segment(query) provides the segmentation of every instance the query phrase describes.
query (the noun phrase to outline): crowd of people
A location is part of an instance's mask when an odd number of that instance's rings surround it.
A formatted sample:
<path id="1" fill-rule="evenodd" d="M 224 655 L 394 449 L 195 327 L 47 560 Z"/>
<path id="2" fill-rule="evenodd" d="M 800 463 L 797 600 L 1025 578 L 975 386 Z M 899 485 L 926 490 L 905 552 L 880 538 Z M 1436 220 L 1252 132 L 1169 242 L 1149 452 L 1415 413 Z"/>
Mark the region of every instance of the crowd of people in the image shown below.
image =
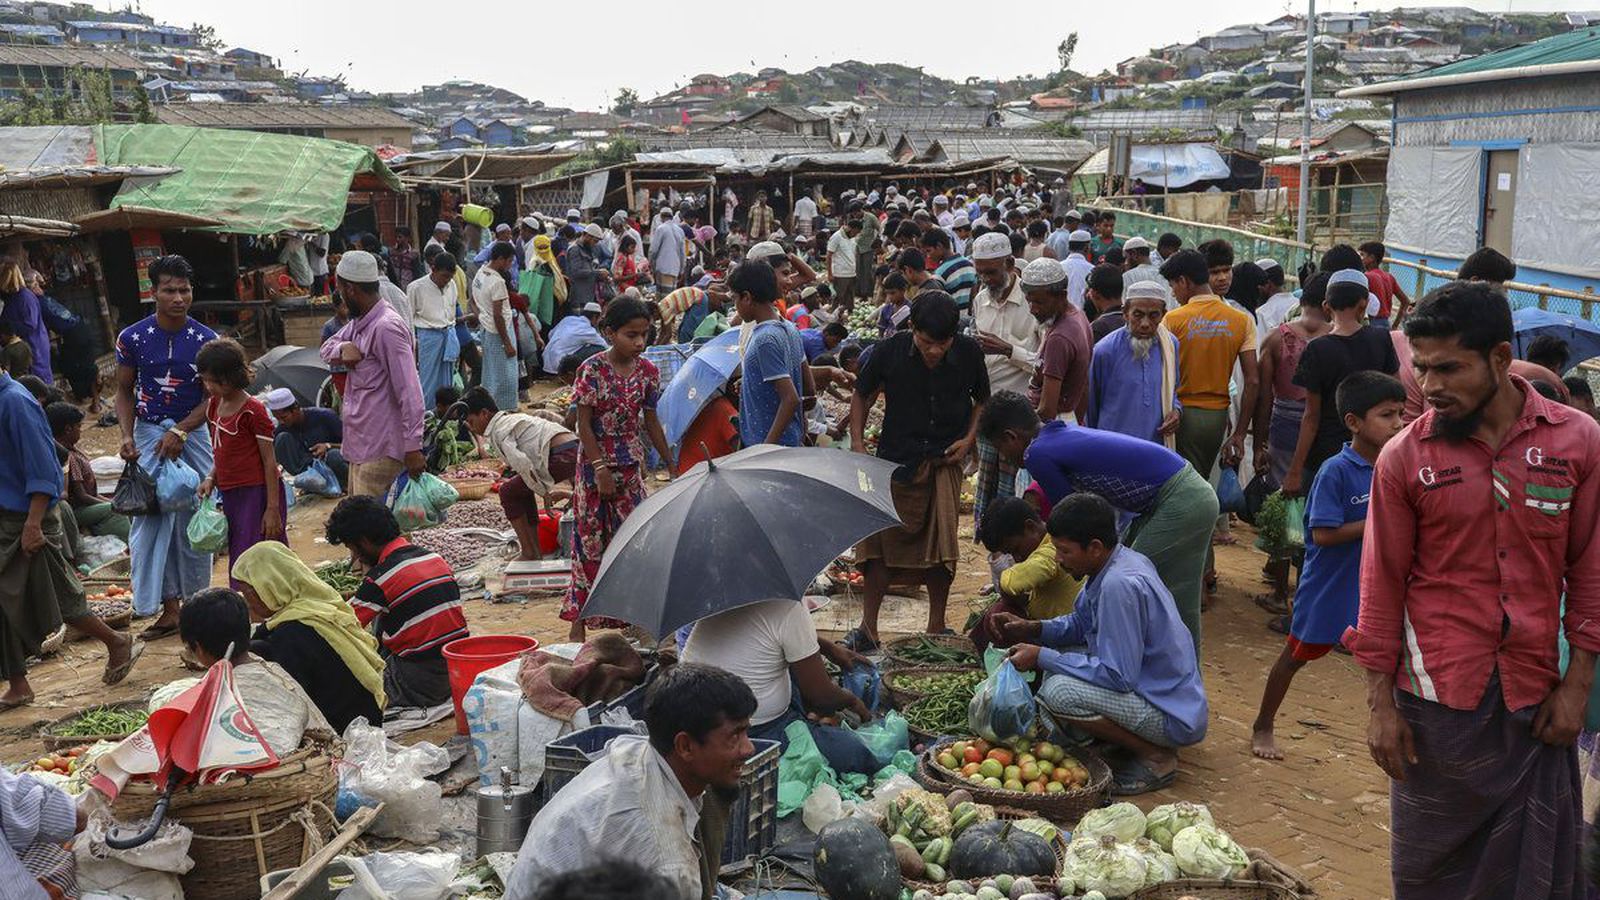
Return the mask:
<path id="1" fill-rule="evenodd" d="M 1274 589 L 1258 599 L 1286 644 L 1268 673 L 1250 752 L 1281 760 L 1273 726 L 1296 673 L 1315 658 L 1346 651 L 1368 672 L 1372 756 L 1394 780 L 1394 874 L 1399 897 L 1474 896 L 1496 884 L 1520 896 L 1561 896 L 1576 883 L 1583 810 L 1575 755 L 1600 645 L 1586 584 L 1599 485 L 1593 396 L 1555 339 L 1513 359 L 1507 259 L 1486 248 L 1465 262 L 1458 280 L 1413 300 L 1385 270 L 1383 244 L 1336 245 L 1288 277 L 1288 260 L 1238 260 L 1230 242 L 1119 236 L 1114 210 L 1077 207 L 1063 185 L 1028 180 L 1000 187 L 887 185 L 828 197 L 812 187 L 779 208 L 776 195 L 658 198 L 653 215 L 526 217 L 491 229 L 441 220 L 420 252 L 361 236 L 332 266 L 319 255 L 336 308 L 319 349 L 338 391 L 338 411 L 307 405 L 286 389 L 254 397 L 245 350 L 189 316 L 194 275 L 182 256 L 153 261 L 154 314 L 118 334 L 115 405 L 123 459 L 157 479 L 187 470 L 193 497 L 124 517 L 109 507 L 79 446 L 82 411 L 12 375 L 38 375 L 40 314 L 2 277 L 0 404 L 11 422 L 0 451 L 21 462 L 0 475 L 0 663 L 9 682 L 0 707 L 30 702 L 25 659 L 64 621 L 105 642 L 107 684 L 125 678 L 145 642 L 176 634 L 199 662 L 222 658 L 236 617 L 257 624 L 237 661 L 288 675 L 329 727 L 449 699 L 441 647 L 469 632 L 454 574 L 442 558 L 408 542 L 384 499 L 398 482 L 436 468 L 440 441 L 467 441 L 500 461 L 507 476 L 498 496 L 526 560 L 540 559 L 539 509 L 571 501 L 571 581 L 559 611 L 573 641 L 627 623 L 584 615 L 602 556 L 657 480 L 755 444 L 832 446 L 893 462 L 890 490 L 902 523 L 861 540 L 852 556 L 862 578 L 862 619 L 838 642 L 820 638 L 801 604 L 760 602 L 702 620 L 678 636 L 682 661 L 652 687 L 644 712 L 649 736 L 624 740 L 556 796 L 533 823 L 508 896 L 535 897 L 620 846 L 684 897 L 711 896 L 724 798 L 755 738 L 787 742 L 799 722 L 837 771 L 871 773 L 872 753 L 834 718 L 869 718 L 862 695 L 826 670 L 858 671 L 881 646 L 880 613 L 892 585 L 925 588 L 928 633 L 944 634 L 960 545 L 962 488 L 974 483 L 972 536 L 988 551 L 996 599 L 970 634 L 1039 679 L 1037 701 L 1053 720 L 1108 748 L 1116 795 L 1146 794 L 1175 780 L 1181 751 L 1207 736 L 1203 618 L 1218 588 L 1214 545 L 1231 541 L 1219 486 L 1254 479 L 1304 505 L 1304 549 L 1277 552 L 1262 569 Z M 65 532 L 125 535 L 136 615 L 150 619 L 136 643 L 88 615 Z M 715 340 L 732 330 L 740 365 L 670 441 L 658 412 L 666 384 L 650 348 Z M 323 531 L 367 576 L 349 599 L 325 586 L 288 547 L 289 484 L 311 471 L 340 494 Z M 186 539 L 197 501 L 213 497 L 227 523 L 228 588 L 212 588 L 212 557 Z M 565 409 L 524 411 L 533 382 L 554 376 L 571 394 Z"/>

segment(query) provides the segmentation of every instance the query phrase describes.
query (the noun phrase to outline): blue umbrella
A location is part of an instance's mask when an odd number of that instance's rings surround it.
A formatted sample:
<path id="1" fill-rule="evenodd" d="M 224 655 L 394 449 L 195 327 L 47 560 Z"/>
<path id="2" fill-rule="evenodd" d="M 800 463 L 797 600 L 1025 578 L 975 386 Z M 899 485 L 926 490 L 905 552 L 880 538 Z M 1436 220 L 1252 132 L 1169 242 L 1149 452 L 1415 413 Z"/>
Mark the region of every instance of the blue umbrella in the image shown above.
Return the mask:
<path id="1" fill-rule="evenodd" d="M 1527 347 L 1537 336 L 1550 335 L 1561 338 L 1568 343 L 1570 354 L 1569 365 L 1574 365 L 1600 355 L 1600 327 L 1582 317 L 1565 315 L 1534 307 L 1526 307 L 1513 311 L 1514 336 L 1513 349 L 1517 358 L 1525 358 Z"/>
<path id="2" fill-rule="evenodd" d="M 734 328 L 705 343 L 682 366 L 665 389 L 658 403 L 657 412 L 669 445 L 676 447 L 698 414 L 725 384 L 740 364 L 738 343 L 740 331 Z"/>

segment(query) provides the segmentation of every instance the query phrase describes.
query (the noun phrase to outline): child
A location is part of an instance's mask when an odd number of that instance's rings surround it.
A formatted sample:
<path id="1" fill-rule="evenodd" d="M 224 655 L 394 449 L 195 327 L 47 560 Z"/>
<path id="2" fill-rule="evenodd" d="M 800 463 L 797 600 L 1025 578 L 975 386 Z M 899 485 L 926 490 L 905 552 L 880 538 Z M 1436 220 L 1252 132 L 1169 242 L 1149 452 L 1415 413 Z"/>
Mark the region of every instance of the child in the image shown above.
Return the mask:
<path id="1" fill-rule="evenodd" d="M 1370 324 L 1388 331 L 1391 324 L 1403 320 L 1411 301 L 1394 276 L 1380 267 L 1387 253 L 1385 245 L 1377 241 L 1371 241 L 1360 245 L 1358 250 L 1371 292 L 1378 297 L 1380 305 L 1379 313 L 1370 320 Z"/>
<path id="2" fill-rule="evenodd" d="M 574 388 L 581 456 L 572 510 L 575 522 L 572 552 L 573 579 L 559 617 L 570 622 L 569 641 L 582 642 L 585 638 L 585 623 L 581 614 L 607 545 L 628 515 L 645 499 L 644 479 L 645 451 L 640 428 L 647 430 L 652 445 L 664 461 L 672 458 L 655 409 L 662 385 L 657 367 L 643 356 L 653 313 L 640 299 L 619 296 L 609 304 L 599 324 L 611 347 L 589 358 L 578 368 Z M 597 627 L 620 628 L 623 624 L 603 619 L 589 620 Z"/>
<path id="3" fill-rule="evenodd" d="M 78 447 L 81 437 L 81 424 L 85 416 L 83 411 L 70 403 L 56 402 L 46 407 L 46 415 L 58 446 L 66 453 L 67 489 L 66 498 L 73 511 L 79 529 L 94 535 L 115 535 L 126 543 L 130 532 L 130 523 L 127 517 L 115 512 L 108 498 L 98 495 L 98 482 L 87 454 Z"/>
<path id="4" fill-rule="evenodd" d="M 231 338 L 216 338 L 202 346 L 196 357 L 196 368 L 207 393 L 206 414 L 214 449 L 213 469 L 199 484 L 198 493 L 203 500 L 215 488 L 221 493 L 222 509 L 228 524 L 230 584 L 237 591 L 238 583 L 231 578 L 232 566 L 241 553 L 263 540 L 285 541 L 285 490 L 276 460 L 274 442 L 274 422 L 263 403 L 246 392 L 252 378 L 243 348 Z"/>
<path id="5" fill-rule="evenodd" d="M 33 355 L 31 347 L 17 336 L 12 323 L 0 321 L 0 366 L 14 378 L 20 378 L 31 373 L 33 362 Z"/>
<path id="6" fill-rule="evenodd" d="M 333 315 L 322 324 L 321 339 L 323 344 L 349 322 L 348 308 L 341 294 L 337 290 L 332 294 Z M 341 365 L 330 365 L 330 373 L 335 391 L 336 398 L 342 398 L 348 376 L 346 368 Z"/>
<path id="7" fill-rule="evenodd" d="M 1359 371 L 1347 376 L 1337 389 L 1337 407 L 1353 440 L 1321 467 L 1313 482 L 1306 509 L 1305 527 L 1310 539 L 1305 546 L 1305 561 L 1297 588 L 1288 640 L 1268 676 L 1252 737 L 1252 754 L 1263 759 L 1283 759 L 1273 734 L 1275 717 L 1294 675 L 1311 660 L 1324 656 L 1338 643 L 1346 628 L 1356 624 L 1359 601 L 1359 573 L 1363 538 L 1374 463 L 1384 445 L 1400 431 L 1406 391 L 1396 378 L 1374 371 Z"/>
<path id="8" fill-rule="evenodd" d="M 1015 496 L 995 499 L 985 509 L 979 529 L 979 537 L 992 555 L 1016 561 L 1001 572 L 995 582 L 1002 596 L 984 614 L 970 635 L 981 649 L 990 644 L 1009 646 L 989 625 L 995 612 L 1007 612 L 1032 620 L 1051 619 L 1071 613 L 1083 584 L 1060 568 L 1056 558 L 1055 546 L 1048 533 L 1044 521 L 1030 501 Z"/>

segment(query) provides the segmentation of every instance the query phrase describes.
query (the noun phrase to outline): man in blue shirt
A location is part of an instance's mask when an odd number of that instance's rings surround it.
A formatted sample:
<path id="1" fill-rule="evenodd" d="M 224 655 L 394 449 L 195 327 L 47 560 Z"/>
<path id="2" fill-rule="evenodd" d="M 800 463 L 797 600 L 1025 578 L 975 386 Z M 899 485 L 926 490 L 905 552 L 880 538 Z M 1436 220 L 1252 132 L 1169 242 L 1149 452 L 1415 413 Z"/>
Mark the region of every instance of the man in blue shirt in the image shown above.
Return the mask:
<path id="1" fill-rule="evenodd" d="M 274 432 L 274 448 L 278 463 L 289 476 L 298 476 L 310 467 L 314 459 L 323 461 L 337 478 L 341 490 L 348 484 L 348 464 L 342 456 L 342 421 L 335 410 L 318 407 L 303 408 L 289 388 L 276 388 L 267 393 L 265 403 L 277 422 Z"/>
<path id="2" fill-rule="evenodd" d="M 1162 287 L 1146 281 L 1126 290 L 1123 300 L 1125 324 L 1095 343 L 1090 366 L 1088 408 L 1085 423 L 1092 428 L 1114 431 L 1151 442 L 1164 443 L 1177 429 L 1180 406 L 1176 398 L 1178 346 L 1175 336 L 1160 326 L 1166 309 Z"/>
<path id="3" fill-rule="evenodd" d="M 802 414 L 801 390 L 804 380 L 803 368 L 806 356 L 798 330 L 778 313 L 774 305 L 778 295 L 777 277 L 771 266 L 763 262 L 747 261 L 735 269 L 728 278 L 728 289 L 734 296 L 741 321 L 755 324 L 743 349 L 740 395 L 740 437 L 744 447 L 764 443 L 795 447 L 801 446 L 805 432 Z"/>
<path id="4" fill-rule="evenodd" d="M 1042 622 L 1024 620 L 1010 613 L 997 613 L 994 624 L 1013 645 L 1007 658 L 1021 671 L 1039 670 L 1047 674 L 1038 692 L 1039 703 L 1061 724 L 1128 750 L 1132 760 L 1113 768 L 1113 795 L 1140 795 L 1169 785 L 1177 775 L 1177 748 L 1198 743 L 1207 733 L 1208 705 L 1195 654 L 1171 596 L 1148 557 L 1118 543 L 1115 510 L 1097 494 L 1073 494 L 1055 505 L 1047 525 L 1062 569 L 1074 577 L 1087 579 L 1071 614 Z"/>
<path id="5" fill-rule="evenodd" d="M 814 363 L 819 356 L 831 352 L 849 336 L 849 330 L 841 323 L 834 322 L 820 329 L 816 328 L 801 329 L 799 333 L 807 363 Z"/>
<path id="6" fill-rule="evenodd" d="M 66 622 L 104 643 L 110 653 L 102 681 L 114 685 L 126 677 L 143 646 L 130 637 L 123 637 L 90 613 L 86 598 L 63 551 L 65 541 L 59 505 L 65 481 L 46 413 L 30 392 L 6 374 L 0 373 L 0 455 L 8 463 L 0 468 L 0 606 L 0 676 L 9 682 L 0 698 L 0 711 L 28 704 L 35 696 L 26 676 L 26 657 L 38 653 L 42 642 Z"/>
<path id="7" fill-rule="evenodd" d="M 1125 536 L 1129 546 L 1152 560 L 1190 632 L 1198 654 L 1201 632 L 1200 610 L 1206 554 L 1219 505 L 1210 484 L 1176 453 L 1162 445 L 1110 431 L 1071 426 L 1056 420 L 1041 426 L 1035 408 L 1021 395 L 1007 391 L 993 395 L 979 418 L 978 432 L 994 444 L 1001 460 L 1026 468 L 1053 504 L 1076 492 L 1094 493 L 1118 509 L 1134 516 Z"/>

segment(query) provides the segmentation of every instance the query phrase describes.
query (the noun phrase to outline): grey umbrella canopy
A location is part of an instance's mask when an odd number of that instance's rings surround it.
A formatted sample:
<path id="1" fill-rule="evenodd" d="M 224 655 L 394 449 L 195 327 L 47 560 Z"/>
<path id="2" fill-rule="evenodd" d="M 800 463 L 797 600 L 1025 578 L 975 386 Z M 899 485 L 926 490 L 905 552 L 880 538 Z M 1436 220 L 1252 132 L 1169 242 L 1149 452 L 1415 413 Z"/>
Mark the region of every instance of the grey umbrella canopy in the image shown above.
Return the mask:
<path id="1" fill-rule="evenodd" d="M 250 387 L 253 394 L 279 387 L 287 387 L 295 395 L 298 405 L 305 407 L 316 406 L 324 386 L 331 378 L 330 367 L 321 359 L 319 348 L 284 345 L 269 350 L 253 363 L 255 378 Z"/>
<path id="2" fill-rule="evenodd" d="M 874 457 L 837 450 L 759 445 L 698 466 L 648 498 L 628 517 L 609 544 L 583 612 L 585 616 L 607 616 L 630 622 L 659 637 L 713 614 L 772 598 L 799 600 L 810 581 L 840 553 L 867 535 L 901 524 L 890 493 L 890 477 L 897 465 Z"/>

